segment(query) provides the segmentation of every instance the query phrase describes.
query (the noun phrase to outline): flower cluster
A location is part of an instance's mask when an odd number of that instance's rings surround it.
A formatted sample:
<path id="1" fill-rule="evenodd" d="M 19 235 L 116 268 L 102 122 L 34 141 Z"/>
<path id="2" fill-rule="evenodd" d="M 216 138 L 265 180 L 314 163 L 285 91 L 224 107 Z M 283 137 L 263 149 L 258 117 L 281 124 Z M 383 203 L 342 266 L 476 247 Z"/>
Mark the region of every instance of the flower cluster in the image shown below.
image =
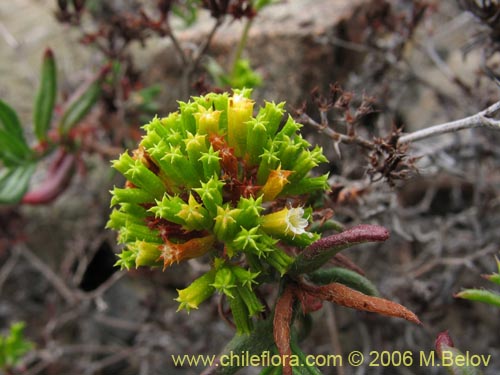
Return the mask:
<path id="1" fill-rule="evenodd" d="M 284 103 L 277 104 L 268 102 L 254 115 L 254 103 L 250 98 L 250 90 L 243 89 L 232 94 L 210 94 L 179 103 L 179 110 L 164 118 L 155 118 L 143 127 L 146 133 L 136 150 L 122 154 L 112 165 L 128 180 L 124 188 L 115 187 L 112 193 L 111 205 L 115 206 L 107 226 L 119 231 L 119 241 L 126 245 L 116 264 L 127 269 L 140 266 L 165 267 L 185 260 L 210 254 L 212 269 L 179 293 L 180 309 L 193 309 L 217 291 L 227 297 L 239 332 L 249 332 L 251 325 L 250 317 L 264 309 L 253 291 L 260 278 L 274 270 L 282 275 L 287 273 L 295 258 L 286 252 L 287 245 L 302 248 L 317 240 L 319 235 L 307 231 L 310 210 L 297 204 L 301 195 L 326 188 L 327 175 L 312 177 L 309 170 L 326 160 L 320 147 L 313 148 L 299 133 L 300 125 L 290 117 L 284 118 Z"/>

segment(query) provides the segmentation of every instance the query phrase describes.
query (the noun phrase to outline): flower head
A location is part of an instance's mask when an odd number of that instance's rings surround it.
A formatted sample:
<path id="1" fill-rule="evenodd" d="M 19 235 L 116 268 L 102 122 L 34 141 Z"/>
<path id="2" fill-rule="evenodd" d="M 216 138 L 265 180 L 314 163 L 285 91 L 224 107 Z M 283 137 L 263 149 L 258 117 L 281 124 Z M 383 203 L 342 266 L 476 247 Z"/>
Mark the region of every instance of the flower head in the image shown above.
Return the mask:
<path id="1" fill-rule="evenodd" d="M 240 332 L 247 332 L 251 324 L 249 317 L 258 313 L 262 307 L 254 294 L 254 288 L 258 286 L 256 275 L 269 273 L 270 267 L 282 274 L 287 273 L 294 259 L 279 246 L 280 240 L 304 249 L 318 237 L 308 232 L 307 210 L 302 207 L 286 208 L 287 199 L 325 189 L 327 176 L 309 177 L 309 170 L 324 160 L 318 147 L 310 151 L 311 145 L 298 134 L 301 126 L 290 117 L 283 121 L 284 103 L 277 104 L 268 102 L 254 115 L 254 101 L 250 98 L 251 90 L 242 89 L 232 94 L 209 94 L 179 103 L 179 110 L 161 119 L 156 117 L 144 127 L 145 134 L 136 150 L 122 154 L 112 165 L 127 179 L 124 188 L 114 188 L 111 202 L 114 208 L 107 226 L 118 231 L 120 240 L 125 246 L 117 264 L 124 268 L 147 266 L 165 268 L 188 259 L 205 256 L 211 259 L 211 271 L 195 281 L 190 287 L 179 291 L 180 308 L 192 309 L 216 291 L 227 294 L 233 309 L 233 316 Z"/>

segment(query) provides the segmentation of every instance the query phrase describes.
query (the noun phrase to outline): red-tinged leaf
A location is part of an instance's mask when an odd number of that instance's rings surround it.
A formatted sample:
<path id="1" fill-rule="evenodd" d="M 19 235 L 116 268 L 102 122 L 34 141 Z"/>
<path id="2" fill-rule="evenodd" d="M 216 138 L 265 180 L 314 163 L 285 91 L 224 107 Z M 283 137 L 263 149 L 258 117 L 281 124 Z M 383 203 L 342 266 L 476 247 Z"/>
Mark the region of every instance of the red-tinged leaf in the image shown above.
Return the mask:
<path id="1" fill-rule="evenodd" d="M 387 229 L 381 226 L 362 224 L 349 229 L 343 232 L 329 236 L 328 236 L 317 241 L 304 250 L 303 254 L 305 259 L 313 258 L 317 255 L 328 251 L 342 249 L 357 244 L 367 242 L 381 242 L 387 240 L 389 237 L 389 233 Z"/>
<path id="2" fill-rule="evenodd" d="M 279 353 L 285 361 L 283 364 L 283 375 L 292 375 L 292 369 L 289 362 L 292 353 L 290 345 L 290 333 L 291 327 L 294 297 L 293 291 L 291 287 L 286 287 L 278 300 L 275 309 L 275 313 L 273 323 L 273 330 L 274 340 Z"/>
<path id="3" fill-rule="evenodd" d="M 323 305 L 323 301 L 317 297 L 314 296 L 306 292 L 302 289 L 298 288 L 294 292 L 296 297 L 300 302 L 303 313 L 304 314 L 310 313 L 321 309 Z"/>
<path id="4" fill-rule="evenodd" d="M 363 269 L 357 265 L 349 258 L 345 255 L 341 253 L 337 253 L 332 259 L 331 264 L 344 268 L 351 270 L 357 273 L 362 276 L 366 275 Z"/>
<path id="5" fill-rule="evenodd" d="M 447 329 L 446 331 L 440 332 L 437 337 L 435 341 L 435 345 L 436 351 L 439 357 L 441 357 L 442 351 L 448 349 L 446 348 L 454 347 L 454 344 L 449 334 Z"/>
<path id="6" fill-rule="evenodd" d="M 402 318 L 417 324 L 422 324 L 415 314 L 400 304 L 378 297 L 369 296 L 338 283 L 333 283 L 325 286 L 314 286 L 302 285 L 303 288 L 315 297 L 335 303 L 339 305 L 363 311 L 374 312 L 383 315 Z"/>
<path id="7" fill-rule="evenodd" d="M 290 272 L 295 275 L 314 271 L 322 266 L 339 252 L 349 247 L 366 242 L 381 242 L 389 239 L 389 233 L 387 229 L 383 227 L 375 225 L 358 225 L 343 232 L 322 238 L 310 245 L 302 252 L 298 255 Z"/>
<path id="8" fill-rule="evenodd" d="M 58 164 L 57 169 L 53 170 L 42 183 L 24 195 L 22 199 L 22 203 L 35 205 L 38 204 L 46 204 L 51 202 L 57 198 L 68 186 L 74 173 L 74 170 L 76 159 L 75 155 L 71 154 L 66 154 L 62 160 L 55 160 Z"/>
<path id="9" fill-rule="evenodd" d="M 445 368 L 450 375 L 482 375 L 482 372 L 476 364 L 475 365 L 464 360 L 467 356 L 463 354 L 460 350 L 455 347 L 453 342 L 447 331 L 439 333 L 435 342 L 435 346 L 438 356 L 441 360 L 441 366 Z"/>

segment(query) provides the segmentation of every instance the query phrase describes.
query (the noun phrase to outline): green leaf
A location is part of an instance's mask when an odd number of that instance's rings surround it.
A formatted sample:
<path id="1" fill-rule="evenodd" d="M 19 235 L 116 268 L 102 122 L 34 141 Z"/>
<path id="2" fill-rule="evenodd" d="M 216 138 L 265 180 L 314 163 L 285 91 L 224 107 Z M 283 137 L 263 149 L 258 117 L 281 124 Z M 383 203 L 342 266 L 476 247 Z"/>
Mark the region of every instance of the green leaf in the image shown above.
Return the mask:
<path id="1" fill-rule="evenodd" d="M 50 127 L 54 108 L 56 99 L 57 87 L 57 72 L 55 59 L 51 49 L 47 49 L 45 52 L 42 65 L 40 85 L 36 97 L 33 115 L 33 120 L 35 128 L 35 134 L 38 140 L 45 140 Z"/>
<path id="2" fill-rule="evenodd" d="M 207 58 L 207 63 L 205 64 L 205 68 L 208 73 L 212 79 L 213 79 L 216 86 L 221 86 L 227 83 L 226 81 L 223 81 L 223 78 L 226 74 L 224 69 L 214 58 L 210 57 Z"/>
<path id="3" fill-rule="evenodd" d="M 258 374 L 261 375 L 282 375 L 282 368 L 278 366 L 270 366 L 265 368 Z"/>
<path id="4" fill-rule="evenodd" d="M 9 334 L 5 336 L 0 336 L 0 368 L 6 369 L 9 367 L 15 366 L 24 355 L 34 347 L 34 346 L 31 342 L 24 339 L 23 332 L 25 324 L 22 322 L 12 324 Z"/>
<path id="5" fill-rule="evenodd" d="M 482 375 L 482 373 L 477 366 L 467 363 L 470 361 L 464 361 L 465 357 L 459 349 L 455 348 L 453 341 L 447 331 L 439 333 L 435 341 L 435 349 L 438 356 L 441 360 L 441 364 L 437 365 L 444 367 L 450 375 Z"/>
<path id="6" fill-rule="evenodd" d="M 253 0 L 252 3 L 256 11 L 260 11 L 263 8 L 276 2 L 278 1 L 274 0 Z"/>
<path id="7" fill-rule="evenodd" d="M 233 71 L 231 75 L 224 75 L 221 77 L 222 81 L 231 87 L 240 89 L 245 88 L 252 88 L 256 87 L 261 86 L 262 82 L 261 76 L 251 68 L 250 63 L 247 59 L 240 59 L 235 62 Z"/>
<path id="8" fill-rule="evenodd" d="M 462 291 L 455 295 L 455 297 L 466 299 L 468 300 L 481 302 L 489 304 L 500 307 L 500 294 L 491 291 L 479 289 L 467 289 Z"/>
<path id="9" fill-rule="evenodd" d="M 341 232 L 345 229 L 343 224 L 335 220 L 331 219 L 330 219 L 323 222 L 321 221 L 316 221 L 312 223 L 311 224 L 308 230 L 311 232 L 316 232 L 321 233 L 332 230 L 336 232 Z"/>
<path id="10" fill-rule="evenodd" d="M 294 337 L 292 337 L 290 344 L 293 355 L 297 356 L 300 362 L 300 366 L 297 366 L 293 368 L 298 374 L 309 375 L 322 375 L 322 374 L 317 367 L 308 365 L 308 361 L 306 356 L 299 347 Z"/>
<path id="11" fill-rule="evenodd" d="M 354 271 L 345 268 L 337 267 L 331 267 L 333 268 L 321 269 L 313 272 L 308 275 L 311 281 L 317 284 L 324 285 L 336 282 L 343 284 L 364 294 L 374 296 L 379 296 L 379 293 L 377 289 L 368 279 Z"/>
<path id="12" fill-rule="evenodd" d="M 11 134 L 16 136 L 24 141 L 22 127 L 17 114 L 9 105 L 0 99 L 0 129 L 4 130 Z"/>
<path id="13" fill-rule="evenodd" d="M 86 116 L 97 102 L 101 93 L 101 84 L 105 76 L 109 70 L 109 67 L 102 69 L 102 72 L 95 77 L 86 88 L 72 103 L 63 114 L 59 126 L 59 130 L 61 134 L 66 134 L 81 120 Z"/>
<path id="14" fill-rule="evenodd" d="M 1 170 L 0 173 L 0 204 L 9 204 L 18 203 L 22 198 L 28 189 L 30 180 L 35 170 L 36 164 L 33 163 L 32 163 Z"/>
<path id="15" fill-rule="evenodd" d="M 29 159 L 32 154 L 32 152 L 25 142 L 22 136 L 20 138 L 18 134 L 11 133 L 3 129 L 0 129 L 0 158 L 7 167 L 23 164 Z"/>
<path id="16" fill-rule="evenodd" d="M 470 364 L 462 364 L 458 361 L 464 361 L 465 356 L 460 350 L 456 348 L 443 345 L 441 348 L 441 366 L 445 368 L 447 372 L 451 375 L 483 375 L 480 369 Z"/>
<path id="17" fill-rule="evenodd" d="M 483 277 L 490 281 L 499 285 L 500 285 L 500 274 L 498 273 L 494 273 L 490 275 L 483 275 Z"/>
<path id="18" fill-rule="evenodd" d="M 488 275 L 481 275 L 485 278 L 490 281 L 499 285 L 500 285 L 500 260 L 495 256 L 496 263 L 498 271 L 495 273 Z"/>
<path id="19" fill-rule="evenodd" d="M 176 4 L 172 5 L 172 11 L 174 15 L 182 20 L 185 24 L 185 26 L 189 26 L 193 25 L 197 18 L 197 11 L 201 4 L 201 0 L 185 0 Z"/>
<path id="20" fill-rule="evenodd" d="M 31 151 L 24 138 L 22 127 L 17 114 L 10 106 L 1 100 L 0 101 L 0 159 L 7 167 L 22 164 L 31 156 Z"/>
<path id="21" fill-rule="evenodd" d="M 236 334 L 230 342 L 226 346 L 221 354 L 226 354 L 228 358 L 231 353 L 238 354 L 244 352 L 248 352 L 250 356 L 255 355 L 261 356 L 265 351 L 271 351 L 275 348 L 273 334 L 273 320 L 272 317 L 265 320 L 259 321 L 254 324 L 254 328 L 249 335 L 240 335 Z M 238 360 L 231 366 L 217 366 L 214 375 L 231 375 L 237 372 L 242 367 Z"/>

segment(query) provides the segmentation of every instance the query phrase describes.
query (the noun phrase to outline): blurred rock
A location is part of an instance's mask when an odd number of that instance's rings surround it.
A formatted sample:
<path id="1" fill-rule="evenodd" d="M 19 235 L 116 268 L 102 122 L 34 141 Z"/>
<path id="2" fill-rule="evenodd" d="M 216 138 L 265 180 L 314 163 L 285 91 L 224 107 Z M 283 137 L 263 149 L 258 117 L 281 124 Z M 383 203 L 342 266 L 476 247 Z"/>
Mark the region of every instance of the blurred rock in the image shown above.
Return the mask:
<path id="1" fill-rule="evenodd" d="M 328 42 L 328 37 L 342 21 L 351 16 L 358 6 L 368 2 L 367 0 L 290 0 L 266 7 L 256 17 L 252 26 L 244 56 L 249 58 L 254 69 L 263 76 L 263 86 L 256 90 L 255 98 L 279 101 L 286 100 L 289 105 L 295 106 L 308 98 L 308 92 L 316 86 L 328 87 L 328 84 L 345 79 L 356 63 L 351 56 L 352 52 L 333 48 Z M 172 110 L 181 92 L 180 81 L 182 66 L 168 40 L 158 40 L 148 44 L 148 51 L 153 57 L 140 59 L 148 74 L 145 78 L 150 83 L 164 82 L 166 86 L 163 102 Z M 235 48 L 240 38 L 245 21 L 236 21 L 230 24 L 226 23 L 218 30 L 208 51 L 222 67 L 230 66 Z M 179 32 L 178 36 L 183 47 L 188 49 L 197 46 L 209 32 L 214 22 L 206 13 L 200 12 L 199 20 L 193 27 Z M 352 64 L 339 64 L 339 62 L 351 60 Z M 136 55 L 143 53 L 137 49 Z"/>

